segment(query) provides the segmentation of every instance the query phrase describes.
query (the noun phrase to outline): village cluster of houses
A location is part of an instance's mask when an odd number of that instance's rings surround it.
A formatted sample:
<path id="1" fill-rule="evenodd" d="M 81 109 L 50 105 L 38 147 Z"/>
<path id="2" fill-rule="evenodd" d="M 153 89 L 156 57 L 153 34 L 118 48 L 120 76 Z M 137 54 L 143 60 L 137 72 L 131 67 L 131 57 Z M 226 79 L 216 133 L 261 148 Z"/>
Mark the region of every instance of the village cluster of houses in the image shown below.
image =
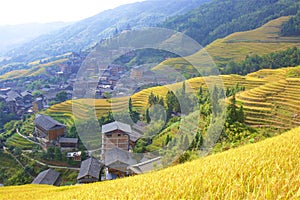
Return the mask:
<path id="1" fill-rule="evenodd" d="M 40 111 L 45 108 L 49 108 L 48 104 L 56 99 L 56 94 L 61 91 L 66 91 L 67 95 L 67 99 L 71 99 L 72 97 L 72 92 L 73 88 L 64 87 L 62 88 L 44 88 L 40 90 L 44 93 L 35 97 L 32 91 L 26 90 L 22 92 L 18 90 L 13 90 L 9 87 L 10 88 L 4 88 L 0 89 L 0 102 L 3 102 L 6 106 L 7 104 L 7 110 L 5 110 L 5 112 L 10 113 L 12 113 L 19 117 L 21 117 L 26 114 L 31 114 L 36 113 Z"/>
<path id="2" fill-rule="evenodd" d="M 144 173 L 155 169 L 161 166 L 161 157 L 144 157 L 138 161 L 133 155 L 132 151 L 136 143 L 142 136 L 137 130 L 139 129 L 133 129 L 130 125 L 117 121 L 109 123 L 102 126 L 102 141 L 101 154 L 100 158 L 89 157 L 89 158 L 81 162 L 80 170 L 78 174 L 77 181 L 78 184 L 90 183 L 105 180 L 109 180 L 132 175 Z M 66 127 L 60 123 L 48 116 L 42 115 L 37 115 L 35 121 L 35 134 L 46 148 L 55 145 L 60 147 L 63 151 L 72 150 L 76 150 L 78 147 L 78 138 L 69 138 L 65 137 Z M 42 172 L 34 179 L 33 184 L 44 184 L 55 185 L 57 186 L 61 184 L 61 177 L 59 173 L 52 169 L 49 169 Z M 81 161 L 81 156 L 80 152 L 68 152 L 66 155 L 74 160 Z"/>
<path id="3" fill-rule="evenodd" d="M 18 116 L 22 116 L 24 114 L 32 114 L 33 112 L 37 112 L 43 109 L 45 106 L 46 99 L 43 97 L 34 98 L 31 92 L 29 91 L 19 92 L 15 91 L 10 88 L 6 88 L 4 89 L 0 89 L 0 102 L 2 102 L 6 104 L 8 110 L 4 111 L 8 113 L 13 113 Z"/>

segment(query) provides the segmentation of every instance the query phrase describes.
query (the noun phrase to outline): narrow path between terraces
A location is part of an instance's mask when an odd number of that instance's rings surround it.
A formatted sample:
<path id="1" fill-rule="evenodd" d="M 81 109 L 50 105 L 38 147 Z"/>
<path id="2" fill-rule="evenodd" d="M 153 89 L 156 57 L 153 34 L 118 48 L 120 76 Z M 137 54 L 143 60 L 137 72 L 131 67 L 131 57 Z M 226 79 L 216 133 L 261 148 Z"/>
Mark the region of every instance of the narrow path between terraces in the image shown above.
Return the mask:
<path id="1" fill-rule="evenodd" d="M 44 163 L 40 161 L 30 157 L 23 153 L 21 155 L 27 158 L 28 159 L 33 161 L 43 166 L 48 166 L 49 168 L 64 169 L 78 170 L 79 172 L 80 168 L 69 167 L 63 166 L 49 165 L 46 163 Z M 18 134 L 25 139 L 29 141 L 42 147 L 43 149 L 43 146 L 39 143 L 31 140 L 26 136 L 20 133 L 18 129 L 16 129 L 17 134 Z M 15 158 L 19 164 L 23 167 L 24 170 L 26 168 Z M 28 151 L 22 151 L 25 152 L 30 152 Z M 10 153 L 9 150 L 8 152 Z"/>
<path id="2" fill-rule="evenodd" d="M 17 134 L 19 135 L 30 142 L 31 142 L 40 146 L 43 148 L 43 146 L 41 144 L 30 139 L 26 136 L 20 133 L 18 129 L 16 129 Z"/>
<path id="3" fill-rule="evenodd" d="M 37 160 L 30 157 L 25 154 L 22 153 L 22 156 L 26 157 L 26 158 L 31 160 L 43 166 L 48 166 L 49 168 L 64 169 L 78 170 L 79 172 L 80 168 L 69 167 L 61 166 L 49 165 L 40 161 Z"/>

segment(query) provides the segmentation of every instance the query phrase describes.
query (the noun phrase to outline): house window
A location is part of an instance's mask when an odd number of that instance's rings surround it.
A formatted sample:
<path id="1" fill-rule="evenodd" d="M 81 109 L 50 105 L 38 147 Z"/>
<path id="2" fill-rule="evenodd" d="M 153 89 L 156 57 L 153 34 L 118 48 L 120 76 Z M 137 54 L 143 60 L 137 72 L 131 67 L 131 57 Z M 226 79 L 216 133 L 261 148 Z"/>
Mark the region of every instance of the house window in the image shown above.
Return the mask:
<path id="1" fill-rule="evenodd" d="M 122 136 L 120 135 L 122 134 L 118 134 L 118 137 Z"/>
<path id="2" fill-rule="evenodd" d="M 107 134 L 107 137 L 111 137 L 113 135 L 111 134 Z"/>

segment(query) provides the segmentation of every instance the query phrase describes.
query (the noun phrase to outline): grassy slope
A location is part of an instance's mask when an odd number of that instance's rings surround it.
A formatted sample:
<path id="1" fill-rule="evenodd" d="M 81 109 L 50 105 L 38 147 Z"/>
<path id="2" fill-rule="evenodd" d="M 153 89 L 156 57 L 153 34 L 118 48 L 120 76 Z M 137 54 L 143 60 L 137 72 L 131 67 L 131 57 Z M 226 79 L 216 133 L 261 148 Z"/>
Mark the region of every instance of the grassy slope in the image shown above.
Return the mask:
<path id="1" fill-rule="evenodd" d="M 192 61 L 194 56 L 200 64 L 200 67 L 211 63 L 210 59 L 203 55 L 206 51 L 211 57 L 215 63 L 227 63 L 231 61 L 240 61 L 244 59 L 248 55 L 256 54 L 258 55 L 262 55 L 281 50 L 285 50 L 289 47 L 293 47 L 295 46 L 300 47 L 300 37 L 280 37 L 279 34 L 282 23 L 288 20 L 290 17 L 282 17 L 271 21 L 261 27 L 254 30 L 243 32 L 238 32 L 230 35 L 224 38 L 216 40 L 195 54 L 189 57 Z M 188 72 L 190 69 L 186 67 L 182 67 L 182 63 L 186 64 L 186 62 L 179 58 L 173 58 L 175 59 L 170 59 L 163 62 L 159 65 L 153 69 L 160 69 L 163 65 L 171 66 L 176 69 L 181 70 Z"/>
<path id="2" fill-rule="evenodd" d="M 281 135 L 255 144 L 247 145 L 243 147 L 214 155 L 185 164 L 172 167 L 159 171 L 133 177 L 88 185 L 65 187 L 38 186 L 32 185 L 0 188 L 0 199 L 78 199 L 97 199 L 101 198 L 106 199 L 184 199 L 300 199 L 300 159 L 299 155 L 300 151 L 300 127 Z"/>

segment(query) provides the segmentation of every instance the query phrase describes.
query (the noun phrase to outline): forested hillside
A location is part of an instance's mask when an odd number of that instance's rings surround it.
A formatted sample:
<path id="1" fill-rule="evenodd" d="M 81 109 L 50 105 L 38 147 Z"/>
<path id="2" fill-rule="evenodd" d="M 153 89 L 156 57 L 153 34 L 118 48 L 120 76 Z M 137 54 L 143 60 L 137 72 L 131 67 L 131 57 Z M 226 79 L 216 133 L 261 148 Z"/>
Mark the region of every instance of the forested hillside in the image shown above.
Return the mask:
<path id="1" fill-rule="evenodd" d="M 300 51 L 298 48 L 294 47 L 283 51 L 273 52 L 272 53 L 261 56 L 257 55 L 246 56 L 245 60 L 241 62 L 231 62 L 225 65 L 219 65 L 223 73 L 228 74 L 240 74 L 245 75 L 252 72 L 255 72 L 261 69 L 275 69 L 285 67 L 289 67 L 296 66 L 300 65 Z"/>
<path id="2" fill-rule="evenodd" d="M 185 33 L 196 40 L 202 45 L 204 46 L 210 43 L 216 39 L 224 37 L 232 33 L 254 29 L 273 19 L 275 19 L 281 16 L 295 15 L 299 9 L 299 0 L 249 0 L 245 1 L 235 0 L 215 0 L 185 14 L 168 19 L 162 26 L 168 28 L 177 30 Z"/>
<path id="3" fill-rule="evenodd" d="M 217 65 L 221 73 L 226 74 L 247 74 L 264 68 L 268 69 L 272 69 L 280 67 L 295 66 L 299 65 L 299 51 L 296 47 L 300 48 L 300 37 L 295 36 L 289 37 L 280 36 L 280 32 L 283 24 L 289 21 L 290 17 L 286 16 L 271 21 L 256 29 L 248 31 L 234 33 L 224 38 L 216 40 L 189 58 L 196 58 L 200 66 L 204 66 L 207 64 L 207 58 L 203 55 L 207 52 Z M 181 58 L 175 58 L 164 61 L 153 69 L 159 69 L 165 65 L 171 66 L 182 73 L 192 75 L 197 73 L 192 66 Z"/>
<path id="4" fill-rule="evenodd" d="M 283 26 L 281 30 L 281 35 L 284 36 L 300 36 L 300 12 L 299 12 L 295 15 L 297 16 L 292 17 L 290 20 L 283 24 Z"/>

